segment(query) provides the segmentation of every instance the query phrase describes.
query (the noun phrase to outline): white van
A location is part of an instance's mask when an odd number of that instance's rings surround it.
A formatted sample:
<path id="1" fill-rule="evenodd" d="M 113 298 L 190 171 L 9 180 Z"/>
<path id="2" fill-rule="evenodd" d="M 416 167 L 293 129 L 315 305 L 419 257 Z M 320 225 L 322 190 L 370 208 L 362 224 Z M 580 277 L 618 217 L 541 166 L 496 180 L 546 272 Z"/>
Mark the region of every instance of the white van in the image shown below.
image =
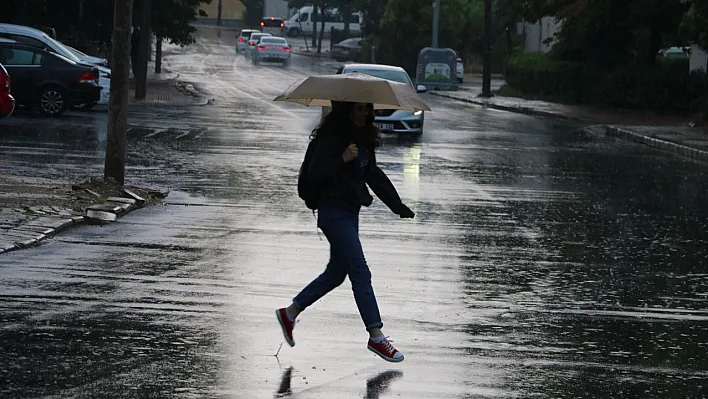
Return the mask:
<path id="1" fill-rule="evenodd" d="M 313 6 L 306 6 L 301 8 L 289 19 L 285 23 L 285 31 L 288 36 L 295 37 L 302 35 L 303 33 L 307 36 L 311 36 L 313 32 L 313 20 L 312 16 L 313 10 Z M 337 9 L 330 9 L 325 16 L 325 33 L 329 33 L 332 27 L 338 30 L 344 30 L 344 22 L 343 18 Z M 363 21 L 363 14 L 359 12 L 350 15 L 349 27 L 352 34 L 360 34 Z M 321 27 L 321 17 L 318 13 L 317 18 L 317 32 Z"/>

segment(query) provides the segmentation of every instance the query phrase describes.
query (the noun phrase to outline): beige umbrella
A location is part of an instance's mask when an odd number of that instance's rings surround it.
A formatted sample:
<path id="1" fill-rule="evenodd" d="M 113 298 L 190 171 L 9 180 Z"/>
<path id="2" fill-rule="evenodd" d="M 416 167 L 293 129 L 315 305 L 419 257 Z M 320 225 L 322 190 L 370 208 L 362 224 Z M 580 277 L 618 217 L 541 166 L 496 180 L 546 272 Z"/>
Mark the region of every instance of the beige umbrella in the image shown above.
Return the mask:
<path id="1" fill-rule="evenodd" d="M 298 80 L 293 84 L 282 94 L 275 98 L 275 101 L 281 101 L 292 102 L 309 106 L 331 106 L 331 101 L 373 103 L 375 109 L 401 109 L 413 111 L 430 110 L 429 106 L 421 98 L 412 87 L 407 84 L 382 79 L 359 73 L 313 76 Z"/>

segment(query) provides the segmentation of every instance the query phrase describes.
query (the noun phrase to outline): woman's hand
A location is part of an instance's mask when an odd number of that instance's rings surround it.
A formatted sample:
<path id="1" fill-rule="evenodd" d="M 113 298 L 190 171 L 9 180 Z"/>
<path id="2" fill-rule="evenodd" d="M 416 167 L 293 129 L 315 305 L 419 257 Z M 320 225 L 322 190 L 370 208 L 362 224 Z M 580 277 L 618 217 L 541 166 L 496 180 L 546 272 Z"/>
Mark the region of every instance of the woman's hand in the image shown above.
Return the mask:
<path id="1" fill-rule="evenodd" d="M 345 163 L 348 163 L 354 160 L 358 155 L 359 151 L 357 146 L 353 143 L 351 143 L 344 152 L 342 156 Z"/>

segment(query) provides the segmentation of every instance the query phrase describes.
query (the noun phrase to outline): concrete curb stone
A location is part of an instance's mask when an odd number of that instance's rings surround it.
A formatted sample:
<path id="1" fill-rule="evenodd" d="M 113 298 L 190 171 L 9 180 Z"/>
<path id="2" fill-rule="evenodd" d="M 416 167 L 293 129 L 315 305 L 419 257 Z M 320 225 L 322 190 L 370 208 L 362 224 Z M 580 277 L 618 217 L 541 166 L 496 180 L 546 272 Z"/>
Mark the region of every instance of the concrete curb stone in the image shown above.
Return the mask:
<path id="1" fill-rule="evenodd" d="M 652 137 L 617 126 L 607 125 L 609 126 L 605 126 L 605 134 L 609 136 L 620 138 L 670 152 L 692 159 L 701 161 L 708 162 L 708 151 L 701 150 L 672 142 Z"/>
<path id="2" fill-rule="evenodd" d="M 110 223 L 131 212 L 145 206 L 146 201 L 136 194 L 126 189 L 123 194 L 126 197 L 109 197 L 105 203 L 91 205 L 84 210 L 85 216 L 60 216 L 56 217 L 44 216 L 6 231 L 0 231 L 0 255 L 14 251 L 38 245 L 43 241 L 54 236 L 63 231 L 83 224 L 92 223 L 104 224 Z M 96 219 L 89 216 L 91 210 L 112 214 L 111 220 Z"/>
<path id="3" fill-rule="evenodd" d="M 660 139 L 639 133 L 614 125 L 602 125 L 605 131 L 605 135 L 623 139 L 666 151 L 692 159 L 701 161 L 708 162 L 708 151 L 698 149 Z M 548 112 L 527 107 L 513 106 L 508 106 L 492 103 L 487 101 L 468 98 L 464 98 L 437 92 L 430 92 L 430 94 L 440 97 L 451 99 L 494 109 L 534 116 L 557 118 L 582 122 L 588 122 L 585 119 L 558 113 Z"/>
<path id="4" fill-rule="evenodd" d="M 584 119 L 567 115 L 539 110 L 533 108 L 517 106 L 508 106 L 494 103 L 479 99 L 463 98 L 434 91 L 430 91 L 429 94 L 436 96 L 455 100 L 476 105 L 479 105 L 488 108 L 511 112 L 534 116 L 549 117 L 586 122 Z"/>

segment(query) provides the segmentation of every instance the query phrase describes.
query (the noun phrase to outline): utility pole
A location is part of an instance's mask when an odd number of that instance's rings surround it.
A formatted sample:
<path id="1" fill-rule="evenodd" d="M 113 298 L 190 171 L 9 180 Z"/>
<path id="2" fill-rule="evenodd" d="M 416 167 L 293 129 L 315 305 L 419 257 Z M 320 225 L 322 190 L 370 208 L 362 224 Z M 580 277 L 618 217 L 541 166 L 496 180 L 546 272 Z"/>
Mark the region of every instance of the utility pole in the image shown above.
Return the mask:
<path id="1" fill-rule="evenodd" d="M 151 8 L 151 0 L 139 0 L 140 4 L 140 18 L 138 22 L 140 29 L 139 33 L 137 59 L 138 65 L 136 78 L 135 99 L 146 99 L 147 91 L 147 75 L 150 51 Z"/>
<path id="2" fill-rule="evenodd" d="M 112 38 L 112 51 L 111 56 L 112 66 L 111 87 L 109 101 L 106 156 L 105 160 L 104 179 L 113 178 L 121 184 L 125 184 L 126 142 L 128 119 L 129 76 L 131 35 L 133 0 L 115 0 L 114 11 L 114 22 Z"/>
<path id="3" fill-rule="evenodd" d="M 434 0 L 433 7 L 434 8 L 432 42 L 430 47 L 437 48 L 438 46 L 439 23 L 440 15 L 440 0 Z"/>
<path id="4" fill-rule="evenodd" d="M 492 45 L 492 0 L 484 0 L 484 56 L 483 67 L 482 90 L 480 97 L 487 98 L 492 98 L 491 87 L 491 67 Z"/>
<path id="5" fill-rule="evenodd" d="M 223 3 L 222 5 L 223 0 L 219 0 L 218 3 L 217 23 L 218 27 L 222 25 L 222 11 Z"/>

